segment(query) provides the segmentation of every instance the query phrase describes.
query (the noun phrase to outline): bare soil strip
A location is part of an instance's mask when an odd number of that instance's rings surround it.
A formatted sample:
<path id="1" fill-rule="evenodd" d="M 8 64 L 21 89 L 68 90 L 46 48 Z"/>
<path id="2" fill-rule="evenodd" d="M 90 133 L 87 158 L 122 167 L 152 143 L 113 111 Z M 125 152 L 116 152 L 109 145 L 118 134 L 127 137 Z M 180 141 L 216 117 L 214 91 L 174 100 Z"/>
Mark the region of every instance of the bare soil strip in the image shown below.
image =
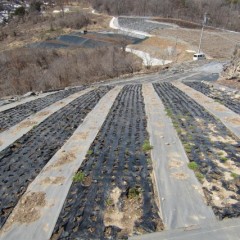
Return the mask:
<path id="1" fill-rule="evenodd" d="M 221 104 L 208 97 L 201 93 L 179 82 L 175 82 L 174 85 L 193 99 L 221 121 L 229 130 L 239 138 L 240 138 L 240 116 Z"/>
<path id="2" fill-rule="evenodd" d="M 71 137 L 52 158 L 32 183 L 28 186 L 27 193 L 22 198 L 7 221 L 1 232 L 1 239 L 25 239 L 48 240 L 50 237 L 72 182 L 72 178 L 74 174 L 80 166 L 92 142 L 96 136 L 121 88 L 122 87 L 116 87 L 104 96 L 95 107 L 87 116 L 81 125 L 77 129 Z M 28 209 L 28 206 L 25 206 L 32 195 L 36 195 L 36 193 L 44 194 L 44 204 L 38 204 L 37 206 L 33 206 L 33 210 L 37 212 L 37 217 L 28 220 L 28 224 L 24 224 L 24 221 L 19 221 L 18 215 L 22 208 Z"/>
<path id="3" fill-rule="evenodd" d="M 150 141 L 153 146 L 151 153 L 153 161 L 153 169 L 156 180 L 157 188 L 161 204 L 161 208 L 164 224 L 166 229 L 173 229 L 191 226 L 194 225 L 198 225 L 207 220 L 215 218 L 213 212 L 204 202 L 203 195 L 200 194 L 201 190 L 201 186 L 194 175 L 193 172 L 188 169 L 187 165 L 189 161 L 186 155 L 180 139 L 179 139 L 170 119 L 166 116 L 165 109 L 157 94 L 150 83 L 143 86 L 143 91 L 146 110 L 148 118 L 148 129 L 150 136 Z"/>
<path id="4" fill-rule="evenodd" d="M 16 125 L 5 131 L 1 133 L 0 134 L 0 140 L 1 144 L 0 147 L 0 151 L 1 151 L 7 147 L 32 129 L 32 128 L 37 126 L 51 115 L 67 105 L 74 100 L 83 95 L 93 90 L 92 88 L 88 88 L 88 89 L 78 92 L 55 103 L 32 115 L 26 119 L 22 121 Z"/>

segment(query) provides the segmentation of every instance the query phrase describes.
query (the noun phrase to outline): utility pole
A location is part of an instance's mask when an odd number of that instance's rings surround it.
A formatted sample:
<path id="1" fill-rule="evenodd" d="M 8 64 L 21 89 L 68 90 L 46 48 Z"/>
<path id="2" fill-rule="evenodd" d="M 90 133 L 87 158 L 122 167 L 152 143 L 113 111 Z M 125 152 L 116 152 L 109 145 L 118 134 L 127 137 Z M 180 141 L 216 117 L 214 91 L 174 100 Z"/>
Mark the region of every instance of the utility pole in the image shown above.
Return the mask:
<path id="1" fill-rule="evenodd" d="M 203 20 L 201 34 L 199 44 L 198 53 L 200 53 L 202 40 L 204 28 L 207 23 L 208 19 L 207 17 L 207 13 L 204 14 L 204 19 Z"/>

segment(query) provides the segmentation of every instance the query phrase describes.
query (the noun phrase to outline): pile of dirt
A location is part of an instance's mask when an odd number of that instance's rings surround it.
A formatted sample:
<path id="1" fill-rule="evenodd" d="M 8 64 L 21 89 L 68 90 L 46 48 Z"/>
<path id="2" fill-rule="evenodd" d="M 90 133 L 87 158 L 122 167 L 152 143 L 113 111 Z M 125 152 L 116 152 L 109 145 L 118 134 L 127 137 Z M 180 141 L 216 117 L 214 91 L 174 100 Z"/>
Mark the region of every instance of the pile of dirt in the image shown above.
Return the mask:
<path id="1" fill-rule="evenodd" d="M 226 65 L 223 71 L 220 81 L 221 83 L 229 85 L 232 85 L 239 89 L 240 89 L 240 44 L 237 44 L 235 48 L 231 61 L 228 65 Z"/>

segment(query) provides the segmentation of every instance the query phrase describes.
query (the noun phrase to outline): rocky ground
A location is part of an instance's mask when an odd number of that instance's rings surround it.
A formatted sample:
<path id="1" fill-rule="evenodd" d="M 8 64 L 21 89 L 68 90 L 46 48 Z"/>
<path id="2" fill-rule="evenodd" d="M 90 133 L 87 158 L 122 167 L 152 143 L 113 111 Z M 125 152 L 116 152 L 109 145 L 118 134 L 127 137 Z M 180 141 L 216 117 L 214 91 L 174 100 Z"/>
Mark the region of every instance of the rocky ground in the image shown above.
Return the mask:
<path id="1" fill-rule="evenodd" d="M 240 45 L 237 45 L 235 49 L 230 63 L 225 66 L 224 70 L 220 79 L 219 78 L 219 83 L 220 83 L 224 85 L 234 87 L 238 89 L 240 89 Z"/>

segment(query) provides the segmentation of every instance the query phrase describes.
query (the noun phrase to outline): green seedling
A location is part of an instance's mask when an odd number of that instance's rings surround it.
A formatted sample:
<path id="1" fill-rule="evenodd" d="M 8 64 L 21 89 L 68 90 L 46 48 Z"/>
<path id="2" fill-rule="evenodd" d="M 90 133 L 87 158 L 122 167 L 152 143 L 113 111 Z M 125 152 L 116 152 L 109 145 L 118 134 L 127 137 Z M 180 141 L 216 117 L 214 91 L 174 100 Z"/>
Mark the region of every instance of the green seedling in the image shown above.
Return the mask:
<path id="1" fill-rule="evenodd" d="M 184 144 L 184 148 L 187 153 L 191 153 L 192 149 L 192 147 L 189 143 L 185 143 L 187 144 Z"/>
<path id="2" fill-rule="evenodd" d="M 173 116 L 172 111 L 168 108 L 166 108 L 165 111 L 167 116 L 171 118 Z"/>
<path id="3" fill-rule="evenodd" d="M 151 158 L 147 158 L 147 163 L 150 164 L 152 163 Z"/>
<path id="4" fill-rule="evenodd" d="M 199 166 L 198 165 L 196 162 L 192 162 L 188 163 L 189 170 L 190 169 L 194 171 L 197 171 Z"/>
<path id="5" fill-rule="evenodd" d="M 134 188 L 130 188 L 127 195 L 129 199 L 130 198 L 131 199 L 139 197 L 141 193 L 141 189 L 138 187 L 132 187 Z"/>
<path id="6" fill-rule="evenodd" d="M 200 182 L 202 182 L 204 178 L 203 174 L 199 172 L 196 172 L 195 174 L 197 178 Z"/>
<path id="7" fill-rule="evenodd" d="M 87 155 L 92 155 L 93 154 L 93 150 L 89 149 L 87 152 Z"/>
<path id="8" fill-rule="evenodd" d="M 195 127 L 194 126 L 190 126 L 189 129 L 190 131 L 191 129 L 191 131 L 195 129 Z"/>
<path id="9" fill-rule="evenodd" d="M 108 198 L 106 201 L 106 205 L 108 206 L 112 206 L 114 202 L 113 201 L 111 198 Z"/>
<path id="10" fill-rule="evenodd" d="M 153 149 L 153 145 L 152 147 L 150 143 L 148 140 L 145 140 L 143 146 L 142 145 L 142 149 L 144 152 L 151 151 L 149 150 Z"/>
<path id="11" fill-rule="evenodd" d="M 73 177 L 73 182 L 83 182 L 84 178 L 85 178 L 85 174 L 81 171 L 80 171 L 76 173 L 75 174 Z"/>
<path id="12" fill-rule="evenodd" d="M 228 158 L 226 157 L 222 157 L 219 159 L 223 162 L 227 162 L 228 160 Z"/>
<path id="13" fill-rule="evenodd" d="M 232 177 L 235 179 L 239 177 L 240 176 L 236 173 L 232 172 L 231 174 L 231 178 Z"/>

